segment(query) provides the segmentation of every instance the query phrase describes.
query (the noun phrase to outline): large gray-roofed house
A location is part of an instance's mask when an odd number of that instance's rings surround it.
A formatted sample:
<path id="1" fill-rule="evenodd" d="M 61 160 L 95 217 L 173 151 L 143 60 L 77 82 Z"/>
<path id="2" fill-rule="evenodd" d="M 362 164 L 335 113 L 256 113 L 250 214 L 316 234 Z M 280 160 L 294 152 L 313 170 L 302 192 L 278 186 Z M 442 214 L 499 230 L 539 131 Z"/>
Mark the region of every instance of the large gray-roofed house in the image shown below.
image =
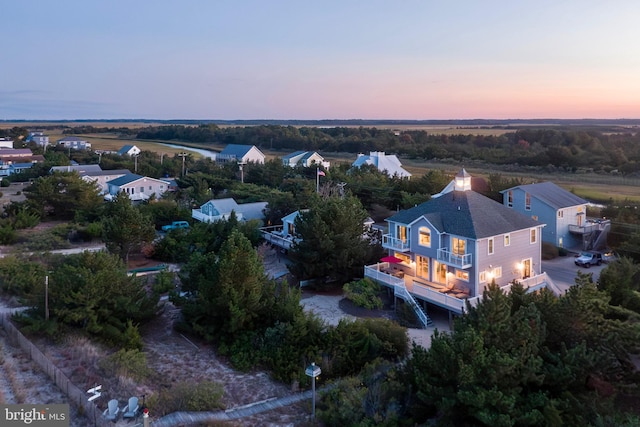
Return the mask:
<path id="1" fill-rule="evenodd" d="M 577 250 L 602 249 L 606 246 L 606 240 L 611 221 L 598 219 L 588 219 L 586 215 L 588 202 L 582 198 L 570 192 L 551 182 L 536 183 L 516 186 L 502 191 L 504 205 L 513 210 L 538 220 L 546 224 L 542 236 L 543 241 L 553 244 L 554 246 Z"/>
<path id="2" fill-rule="evenodd" d="M 401 211 L 386 219 L 388 230 L 383 236 L 383 247 L 389 251 L 388 256 L 375 265 L 365 267 L 365 276 L 391 287 L 398 296 L 420 307 L 426 307 L 426 303 L 438 305 L 456 313 L 463 313 L 467 301 L 474 304 L 492 281 L 506 290 L 517 280 L 530 290 L 555 286 L 541 270 L 541 230 L 545 225 L 471 190 L 471 176 L 463 170 L 455 178 L 455 187 L 437 197 L 412 208 Z M 425 317 L 417 311 L 419 318 Z"/>

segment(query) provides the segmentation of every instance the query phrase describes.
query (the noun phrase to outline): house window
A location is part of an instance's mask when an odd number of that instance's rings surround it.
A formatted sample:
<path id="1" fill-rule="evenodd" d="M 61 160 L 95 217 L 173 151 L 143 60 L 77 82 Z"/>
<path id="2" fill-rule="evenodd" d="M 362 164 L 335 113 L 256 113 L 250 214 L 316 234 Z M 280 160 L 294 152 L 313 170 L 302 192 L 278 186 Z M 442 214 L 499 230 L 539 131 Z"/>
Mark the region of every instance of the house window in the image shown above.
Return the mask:
<path id="1" fill-rule="evenodd" d="M 427 247 L 431 247 L 431 233 L 429 228 L 425 227 L 421 227 L 419 230 L 419 245 Z"/>
<path id="2" fill-rule="evenodd" d="M 534 228 L 530 230 L 530 243 L 533 244 L 537 242 L 537 230 Z"/>
<path id="3" fill-rule="evenodd" d="M 405 226 L 398 226 L 397 232 L 398 230 L 397 238 L 401 240 L 404 243 L 408 242 L 407 241 L 407 227 Z"/>
<path id="4" fill-rule="evenodd" d="M 504 237 L 504 246 L 506 247 L 510 246 L 510 234 L 505 234 Z"/>
<path id="5" fill-rule="evenodd" d="M 558 210 L 557 215 L 558 218 L 563 218 L 563 212 L 562 210 Z"/>
<path id="6" fill-rule="evenodd" d="M 494 254 L 494 240 L 493 238 L 489 238 L 488 241 L 488 255 L 490 255 Z"/>
<path id="7" fill-rule="evenodd" d="M 484 272 L 484 281 L 490 281 L 494 279 L 497 279 L 502 277 L 502 267 L 494 267 Z M 482 273 L 480 275 L 482 278 Z"/>
<path id="8" fill-rule="evenodd" d="M 532 215 L 532 219 L 536 221 L 538 220 L 538 216 L 536 215 Z"/>
<path id="9" fill-rule="evenodd" d="M 469 279 L 469 274 L 467 271 L 461 270 L 456 270 L 455 274 L 456 278 L 464 281 L 468 281 Z"/>
<path id="10" fill-rule="evenodd" d="M 483 271 L 479 273 L 479 282 L 486 282 L 486 271 Z"/>
<path id="11" fill-rule="evenodd" d="M 531 210 L 531 196 L 529 193 L 525 193 L 525 210 Z"/>
<path id="12" fill-rule="evenodd" d="M 144 193 L 144 187 L 140 187 L 140 193 Z"/>
<path id="13" fill-rule="evenodd" d="M 466 241 L 467 240 L 453 237 L 451 238 L 452 248 L 452 253 L 456 255 L 463 255 L 467 252 L 465 251 L 466 247 Z"/>
<path id="14" fill-rule="evenodd" d="M 509 207 L 513 207 L 513 193 L 510 189 L 507 194 L 508 198 L 507 205 Z"/>
<path id="15" fill-rule="evenodd" d="M 429 278 L 429 258 L 420 256 L 416 256 L 416 272 L 417 276 L 424 278 L 428 280 Z"/>
<path id="16" fill-rule="evenodd" d="M 152 190 L 152 186 L 150 184 L 149 188 L 150 192 Z"/>
<path id="17" fill-rule="evenodd" d="M 294 224 L 292 223 L 288 223 L 287 226 L 287 233 L 290 235 L 294 235 Z"/>

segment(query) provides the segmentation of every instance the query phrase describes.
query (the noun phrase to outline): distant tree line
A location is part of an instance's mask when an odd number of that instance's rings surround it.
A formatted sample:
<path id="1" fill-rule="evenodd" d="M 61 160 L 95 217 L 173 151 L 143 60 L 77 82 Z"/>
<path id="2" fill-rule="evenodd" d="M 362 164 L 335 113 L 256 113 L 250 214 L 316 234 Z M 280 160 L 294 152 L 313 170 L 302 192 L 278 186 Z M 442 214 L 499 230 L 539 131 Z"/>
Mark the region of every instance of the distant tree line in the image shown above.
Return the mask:
<path id="1" fill-rule="evenodd" d="M 231 127 L 221 128 L 214 124 L 195 126 L 176 125 L 149 127 L 138 130 L 136 137 L 140 139 L 155 139 L 217 144 L 245 144 L 277 150 L 306 150 L 353 153 L 375 151 L 383 151 L 420 159 L 451 159 L 457 161 L 481 161 L 498 165 L 517 164 L 531 166 L 561 168 L 566 171 L 574 172 L 581 168 L 602 172 L 616 171 L 621 174 L 640 173 L 640 133 L 605 133 L 593 130 L 588 131 L 527 128 L 500 135 L 477 135 L 460 133 L 455 135 L 433 134 L 425 130 L 412 130 L 397 132 L 387 129 L 356 127 L 334 127 L 328 128 L 267 125 L 244 127 Z"/>

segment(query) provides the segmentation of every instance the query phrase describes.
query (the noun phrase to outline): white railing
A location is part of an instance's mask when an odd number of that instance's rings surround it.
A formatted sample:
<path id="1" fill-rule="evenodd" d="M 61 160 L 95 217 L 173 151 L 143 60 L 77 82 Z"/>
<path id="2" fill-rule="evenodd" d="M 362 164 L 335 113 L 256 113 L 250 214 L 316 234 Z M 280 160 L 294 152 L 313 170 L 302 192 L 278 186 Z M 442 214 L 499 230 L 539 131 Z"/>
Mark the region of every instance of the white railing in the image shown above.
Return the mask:
<path id="1" fill-rule="evenodd" d="M 282 235 L 283 226 L 269 226 L 260 228 L 260 232 L 263 238 L 268 242 L 272 244 L 281 248 L 289 250 L 292 246 L 294 242 L 293 236 L 289 235 Z"/>
<path id="2" fill-rule="evenodd" d="M 430 288 L 427 285 L 414 281 L 412 287 L 412 293 L 417 296 L 430 302 L 460 314 L 464 312 L 466 300 L 458 298 Z"/>
<path id="3" fill-rule="evenodd" d="M 398 296 L 407 302 L 414 310 L 414 311 L 425 328 L 433 325 L 432 321 L 413 297 L 408 291 L 404 285 L 404 281 L 402 286 L 394 286 L 394 295 Z"/>
<path id="4" fill-rule="evenodd" d="M 384 234 L 383 239 L 382 246 L 385 248 L 400 251 L 408 251 L 410 248 L 410 244 L 408 239 L 401 239 L 394 236 L 390 234 Z"/>
<path id="5" fill-rule="evenodd" d="M 417 316 L 424 327 L 428 327 L 433 324 L 431 320 L 421 307 L 406 288 L 405 283 L 403 278 L 399 278 L 380 270 L 380 268 L 389 268 L 389 263 L 378 263 L 375 267 L 367 266 L 364 267 L 364 276 L 370 278 L 389 286 L 394 289 L 394 295 L 400 297 L 410 305 L 414 310 Z"/>
<path id="6" fill-rule="evenodd" d="M 459 255 L 449 251 L 448 248 L 442 248 L 437 250 L 437 260 L 447 264 L 461 268 L 470 268 L 472 265 L 472 254 Z"/>
<path id="7" fill-rule="evenodd" d="M 542 273 L 525 279 L 519 280 L 519 281 L 527 291 L 527 292 L 531 292 L 539 290 L 545 287 L 552 291 L 557 297 L 563 293 L 560 289 L 547 274 L 546 271 Z"/>

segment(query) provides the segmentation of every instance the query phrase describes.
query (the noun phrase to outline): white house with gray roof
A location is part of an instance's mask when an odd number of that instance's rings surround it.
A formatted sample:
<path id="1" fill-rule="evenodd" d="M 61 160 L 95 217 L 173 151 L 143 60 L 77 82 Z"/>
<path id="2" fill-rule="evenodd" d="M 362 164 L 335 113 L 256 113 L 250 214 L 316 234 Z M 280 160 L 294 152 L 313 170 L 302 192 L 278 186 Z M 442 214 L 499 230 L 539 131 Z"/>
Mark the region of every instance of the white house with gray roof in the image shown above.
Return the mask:
<path id="1" fill-rule="evenodd" d="M 321 166 L 326 169 L 330 168 L 330 163 L 325 161 L 323 157 L 315 151 L 297 151 L 282 157 L 283 165 L 293 167 L 300 166 L 304 167 Z"/>
<path id="2" fill-rule="evenodd" d="M 90 149 L 92 144 L 82 138 L 75 136 L 67 136 L 57 141 L 57 144 L 66 148 L 81 150 Z"/>
<path id="3" fill-rule="evenodd" d="M 116 153 L 121 156 L 127 155 L 125 156 L 134 156 L 139 155 L 141 151 L 137 146 L 133 145 L 125 145 Z"/>
<path id="4" fill-rule="evenodd" d="M 383 247 L 389 250 L 389 261 L 365 267 L 365 276 L 376 280 L 384 285 L 392 287 L 397 295 L 405 299 L 430 303 L 443 307 L 454 313 L 463 313 L 467 300 L 474 304 L 493 280 L 503 289 L 508 290 L 514 281 L 520 282 L 531 291 L 547 286 L 557 289 L 546 275 L 541 272 L 541 235 L 543 224 L 471 190 L 470 177 L 464 170 L 456 176 L 456 185 L 452 190 L 412 208 L 401 211 L 386 219 L 389 231 L 383 235 Z"/>
<path id="5" fill-rule="evenodd" d="M 239 221 L 246 221 L 254 219 L 260 220 L 264 220 L 264 210 L 267 206 L 267 202 L 258 202 L 238 204 L 233 198 L 226 198 L 222 199 L 213 199 L 206 202 L 199 209 L 192 209 L 192 218 L 202 222 L 210 223 L 221 220 L 228 220 L 233 211 L 236 217 Z"/>
<path id="6" fill-rule="evenodd" d="M 250 145 L 228 144 L 216 157 L 216 162 L 227 163 L 231 162 L 236 163 L 244 163 L 242 164 L 251 163 L 264 164 L 265 156 L 257 147 Z"/>
<path id="7" fill-rule="evenodd" d="M 111 180 L 106 183 L 109 195 L 113 197 L 122 192 L 126 193 L 131 201 L 142 201 L 147 200 L 153 196 L 160 198 L 168 189 L 169 183 L 166 181 L 130 173 Z"/>
<path id="8" fill-rule="evenodd" d="M 542 182 L 531 184 L 516 186 L 502 191 L 504 205 L 527 216 L 546 224 L 541 239 L 558 247 L 580 250 L 603 249 L 606 245 L 606 239 L 611 221 L 598 219 L 588 219 L 586 215 L 587 211 L 587 201 L 551 182 Z"/>
<path id="9" fill-rule="evenodd" d="M 352 167 L 357 167 L 359 168 L 364 165 L 373 165 L 381 172 L 391 177 L 398 176 L 396 177 L 410 179 L 411 173 L 404 169 L 396 155 L 386 155 L 385 152 L 371 152 L 367 155 L 360 153 L 357 158 L 352 164 Z"/>

